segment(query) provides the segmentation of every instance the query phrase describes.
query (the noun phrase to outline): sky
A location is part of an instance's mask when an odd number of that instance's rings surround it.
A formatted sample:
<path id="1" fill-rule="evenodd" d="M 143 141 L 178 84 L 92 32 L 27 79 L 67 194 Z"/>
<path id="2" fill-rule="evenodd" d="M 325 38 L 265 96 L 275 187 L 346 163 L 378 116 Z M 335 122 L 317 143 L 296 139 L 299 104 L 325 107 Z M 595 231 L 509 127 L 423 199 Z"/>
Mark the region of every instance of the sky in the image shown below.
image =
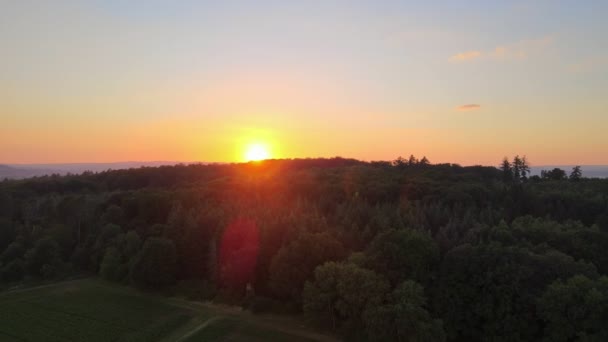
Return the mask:
<path id="1" fill-rule="evenodd" d="M 0 0 L 0 163 L 30 163 L 148 161 L 156 160 L 232 162 L 245 160 L 249 146 L 263 146 L 273 158 L 342 156 L 366 160 L 392 160 L 399 156 L 427 156 L 431 162 L 497 165 L 504 156 L 527 155 L 532 165 L 561 164 L 608 164 L 608 26 L 606 1 L 328 1 L 62 1 Z"/>

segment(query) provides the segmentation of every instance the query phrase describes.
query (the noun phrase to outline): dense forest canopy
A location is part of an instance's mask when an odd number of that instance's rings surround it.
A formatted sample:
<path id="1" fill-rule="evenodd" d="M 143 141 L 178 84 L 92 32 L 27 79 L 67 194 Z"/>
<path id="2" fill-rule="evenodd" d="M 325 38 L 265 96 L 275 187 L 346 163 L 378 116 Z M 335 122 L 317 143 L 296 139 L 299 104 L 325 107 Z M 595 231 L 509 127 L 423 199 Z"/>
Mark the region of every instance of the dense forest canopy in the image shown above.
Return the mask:
<path id="1" fill-rule="evenodd" d="M 411 157 L 388 162 L 365 162 L 344 158 L 322 159 L 271 160 L 241 164 L 181 165 L 0 181 L 0 277 L 5 286 L 31 279 L 57 279 L 75 273 L 95 273 L 108 280 L 131 284 L 142 289 L 168 291 L 197 299 L 213 299 L 242 305 L 254 311 L 302 312 L 322 327 L 335 331 L 349 340 L 447 341 L 608 341 L 608 180 L 584 178 L 578 167 L 569 172 L 554 168 L 531 178 L 526 158 L 506 159 L 497 167 L 432 164 L 425 158 Z"/>

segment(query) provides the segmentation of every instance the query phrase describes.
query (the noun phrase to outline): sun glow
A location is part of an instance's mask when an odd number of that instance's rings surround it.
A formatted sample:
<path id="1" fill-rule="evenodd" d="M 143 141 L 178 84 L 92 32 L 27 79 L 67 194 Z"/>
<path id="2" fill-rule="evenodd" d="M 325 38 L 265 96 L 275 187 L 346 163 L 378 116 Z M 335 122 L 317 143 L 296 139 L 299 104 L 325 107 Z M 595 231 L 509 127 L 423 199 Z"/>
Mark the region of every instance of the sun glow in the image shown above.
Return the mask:
<path id="1" fill-rule="evenodd" d="M 271 158 L 270 157 L 270 153 L 268 147 L 262 144 L 252 144 L 248 146 L 247 147 L 245 153 L 245 160 L 248 161 L 258 161 Z"/>

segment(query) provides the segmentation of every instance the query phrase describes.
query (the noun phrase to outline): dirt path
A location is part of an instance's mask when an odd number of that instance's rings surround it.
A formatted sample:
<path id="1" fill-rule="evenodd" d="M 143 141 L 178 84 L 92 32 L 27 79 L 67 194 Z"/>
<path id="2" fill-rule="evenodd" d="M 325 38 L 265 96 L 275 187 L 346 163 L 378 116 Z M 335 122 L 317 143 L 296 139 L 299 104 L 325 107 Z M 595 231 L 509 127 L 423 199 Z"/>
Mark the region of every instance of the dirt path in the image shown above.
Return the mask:
<path id="1" fill-rule="evenodd" d="M 201 330 L 205 328 L 210 324 L 219 319 L 224 318 L 221 316 L 216 316 L 209 319 L 208 319 L 201 324 L 195 328 L 182 335 L 182 336 L 177 339 L 171 341 L 180 342 L 187 340 L 187 339 Z"/>
<path id="2" fill-rule="evenodd" d="M 238 307 L 219 305 L 207 302 L 194 302 L 176 298 L 169 298 L 168 301 L 173 305 L 203 313 L 216 312 L 225 317 L 232 317 L 256 326 L 270 329 L 320 342 L 335 342 L 339 341 L 337 338 L 312 331 L 310 327 L 306 327 L 301 321 L 293 317 L 272 315 L 255 315 Z"/>

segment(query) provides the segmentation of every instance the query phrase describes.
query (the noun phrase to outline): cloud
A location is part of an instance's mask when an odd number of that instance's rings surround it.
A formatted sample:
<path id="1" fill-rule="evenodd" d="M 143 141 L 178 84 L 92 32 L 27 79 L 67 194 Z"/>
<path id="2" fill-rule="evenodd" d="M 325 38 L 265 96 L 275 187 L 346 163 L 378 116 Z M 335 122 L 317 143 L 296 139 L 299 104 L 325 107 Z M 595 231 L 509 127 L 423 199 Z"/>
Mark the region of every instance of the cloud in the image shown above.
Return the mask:
<path id="1" fill-rule="evenodd" d="M 473 50 L 459 53 L 449 57 L 448 61 L 454 63 L 469 62 L 476 60 L 490 60 L 511 61 L 524 60 L 531 56 L 537 55 L 543 52 L 547 48 L 553 44 L 555 38 L 549 36 L 538 39 L 522 40 L 515 43 L 500 45 L 491 50 L 485 51 Z"/>
<path id="2" fill-rule="evenodd" d="M 481 105 L 477 104 L 466 104 L 456 107 L 456 110 L 461 111 L 469 111 L 476 110 L 481 108 Z"/>
<path id="3" fill-rule="evenodd" d="M 451 62 L 457 62 L 455 63 L 470 61 L 482 57 L 482 53 L 481 52 L 476 50 L 471 50 L 473 51 L 468 51 L 460 53 L 457 54 L 450 57 L 449 60 Z"/>

